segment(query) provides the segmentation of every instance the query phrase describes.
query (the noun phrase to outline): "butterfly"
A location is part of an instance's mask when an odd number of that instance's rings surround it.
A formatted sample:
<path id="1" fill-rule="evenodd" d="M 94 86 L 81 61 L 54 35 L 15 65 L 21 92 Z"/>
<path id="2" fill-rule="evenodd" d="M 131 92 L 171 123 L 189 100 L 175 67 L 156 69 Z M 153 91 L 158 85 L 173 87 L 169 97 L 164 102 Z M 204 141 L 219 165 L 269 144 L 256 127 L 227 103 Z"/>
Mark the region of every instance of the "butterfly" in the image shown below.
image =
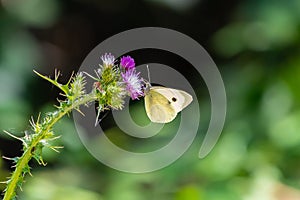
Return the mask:
<path id="1" fill-rule="evenodd" d="M 145 105 L 145 109 L 148 117 L 152 122 L 159 123 L 168 123 L 174 120 L 179 112 L 181 111 L 191 103 L 193 99 L 191 95 L 186 92 L 181 90 L 163 87 L 157 86 L 153 86 L 155 87 L 150 87 L 144 98 Z"/>
<path id="2" fill-rule="evenodd" d="M 185 108 L 191 103 L 193 99 L 191 95 L 184 91 L 176 89 L 158 86 L 151 86 L 150 81 L 146 86 L 144 100 L 146 113 L 148 117 L 152 122 L 157 123 L 168 123 L 172 121 L 176 118 L 177 114 Z M 147 65 L 148 73 L 149 82 L 150 78 L 148 66 Z"/>

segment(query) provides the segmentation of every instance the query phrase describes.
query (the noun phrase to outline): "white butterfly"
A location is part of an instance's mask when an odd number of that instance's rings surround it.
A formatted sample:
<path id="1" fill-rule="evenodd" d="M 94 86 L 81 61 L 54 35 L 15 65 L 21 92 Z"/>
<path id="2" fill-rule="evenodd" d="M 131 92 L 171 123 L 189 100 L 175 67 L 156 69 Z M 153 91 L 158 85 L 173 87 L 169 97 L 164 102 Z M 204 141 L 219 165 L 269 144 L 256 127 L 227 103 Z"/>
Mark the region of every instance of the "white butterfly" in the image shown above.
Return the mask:
<path id="1" fill-rule="evenodd" d="M 145 108 L 147 115 L 152 122 L 159 123 L 166 123 L 170 122 L 176 118 L 177 114 L 181 111 L 191 103 L 193 99 L 191 95 L 184 91 L 175 89 L 157 86 L 153 86 L 155 87 L 150 87 L 149 91 L 146 94 L 144 99 L 145 103 Z"/>
<path id="2" fill-rule="evenodd" d="M 181 111 L 191 103 L 193 99 L 191 95 L 184 91 L 176 89 L 169 88 L 158 86 L 150 86 L 150 73 L 147 65 L 148 77 L 149 81 L 146 85 L 145 98 L 144 96 L 145 105 L 145 109 L 148 117 L 152 122 L 159 123 L 166 123 L 170 122 L 176 118 L 177 114 Z"/>

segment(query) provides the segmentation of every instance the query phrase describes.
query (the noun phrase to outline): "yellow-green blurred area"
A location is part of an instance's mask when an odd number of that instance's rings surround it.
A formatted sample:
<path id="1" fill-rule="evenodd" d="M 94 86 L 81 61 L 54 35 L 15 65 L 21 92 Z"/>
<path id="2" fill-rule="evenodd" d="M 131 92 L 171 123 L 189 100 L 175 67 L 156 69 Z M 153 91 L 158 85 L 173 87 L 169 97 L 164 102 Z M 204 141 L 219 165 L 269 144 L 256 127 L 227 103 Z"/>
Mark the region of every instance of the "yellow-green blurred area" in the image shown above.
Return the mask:
<path id="1" fill-rule="evenodd" d="M 76 132 L 72 119 L 66 117 L 55 126 L 56 134 L 63 136 L 56 143 L 64 147 L 58 154 L 48 149 L 44 149 L 44 159 L 47 163 L 47 167 L 40 167 L 34 160 L 30 164 L 33 176 L 28 176 L 18 196 L 22 200 L 146 200 L 300 200 L 300 0 L 294 0 L 167 0 L 111 0 L 0 0 L 0 155 L 8 157 L 20 156 L 22 147 L 20 143 L 4 134 L 1 130 L 6 130 L 18 136 L 24 135 L 24 131 L 30 129 L 29 120 L 31 116 L 36 119 L 39 112 L 45 113 L 53 111 L 56 98 L 61 98 L 58 90 L 34 74 L 33 69 L 53 77 L 55 67 L 62 71 L 61 82 L 66 82 L 73 71 L 78 70 L 82 61 L 92 49 L 102 41 L 115 34 L 133 28 L 147 26 L 155 26 L 173 29 L 188 35 L 200 43 L 212 57 L 220 70 L 225 84 L 228 102 L 226 123 L 220 139 L 211 153 L 202 160 L 197 157 L 210 117 L 210 99 L 205 87 L 192 86 L 199 93 L 201 116 L 200 128 L 193 144 L 183 156 L 171 165 L 158 171 L 144 174 L 129 174 L 110 169 L 91 156 L 81 143 Z M 176 119 L 171 126 L 160 133 L 157 142 L 144 144 L 143 141 L 127 139 L 112 122 L 105 130 L 115 143 L 122 147 L 130 149 L 137 147 L 139 151 L 153 150 L 163 145 L 172 138 L 180 119 Z M 138 124 L 146 121 L 142 100 L 132 105 L 131 114 Z M 0 181 L 5 181 L 12 169 L 13 162 L 1 158 L 0 163 Z M 0 183 L 0 189 L 4 190 L 4 185 Z M 132 166 L 142 164 L 132 162 Z M 112 119 L 110 114 L 105 121 Z"/>

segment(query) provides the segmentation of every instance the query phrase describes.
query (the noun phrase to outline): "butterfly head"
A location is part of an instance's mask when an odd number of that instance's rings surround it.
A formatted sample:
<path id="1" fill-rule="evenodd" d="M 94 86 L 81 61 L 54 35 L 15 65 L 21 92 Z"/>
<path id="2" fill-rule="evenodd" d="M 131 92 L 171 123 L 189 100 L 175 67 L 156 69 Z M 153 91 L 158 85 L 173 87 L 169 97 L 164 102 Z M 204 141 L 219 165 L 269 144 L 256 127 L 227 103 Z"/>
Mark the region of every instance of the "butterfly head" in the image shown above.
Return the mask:
<path id="1" fill-rule="evenodd" d="M 144 88 L 143 86 L 144 95 L 147 95 L 149 92 L 151 87 L 152 87 L 150 82 L 146 80 L 144 80 Z"/>

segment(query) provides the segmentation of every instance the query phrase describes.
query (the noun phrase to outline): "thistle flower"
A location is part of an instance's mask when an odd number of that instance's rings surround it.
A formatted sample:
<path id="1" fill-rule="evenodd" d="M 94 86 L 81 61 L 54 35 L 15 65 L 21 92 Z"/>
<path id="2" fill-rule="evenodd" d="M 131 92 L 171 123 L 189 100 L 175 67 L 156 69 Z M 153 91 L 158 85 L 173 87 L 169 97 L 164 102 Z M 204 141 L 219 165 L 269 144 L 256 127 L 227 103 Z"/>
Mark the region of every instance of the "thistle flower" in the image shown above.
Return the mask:
<path id="1" fill-rule="evenodd" d="M 138 99 L 138 97 L 143 96 L 142 86 L 142 79 L 139 77 L 140 73 L 138 73 L 134 70 L 136 69 L 130 69 L 126 71 L 121 73 L 122 78 L 124 83 L 125 83 L 127 92 L 128 92 L 130 97 L 134 100 L 134 99 Z"/>
<path id="2" fill-rule="evenodd" d="M 123 57 L 121 58 L 120 65 L 122 67 L 126 70 L 129 70 L 135 68 L 135 63 L 134 59 L 129 56 L 124 57 L 126 56 Z"/>
<path id="3" fill-rule="evenodd" d="M 113 66 L 115 61 L 115 57 L 110 53 L 105 53 L 105 54 L 101 56 L 101 58 L 103 62 L 103 66 L 106 67 L 111 67 Z"/>
<path id="4" fill-rule="evenodd" d="M 142 83 L 142 79 L 139 77 L 140 73 L 137 73 L 135 69 L 135 62 L 133 58 L 129 56 L 125 56 L 121 58 L 119 65 L 114 65 L 115 61 L 115 57 L 110 53 L 106 53 L 100 57 L 103 62 L 103 66 L 95 72 L 99 80 L 94 86 L 99 92 L 104 94 L 98 94 L 101 95 L 105 95 L 105 100 L 103 103 L 112 107 L 118 109 L 122 108 L 125 96 L 127 94 L 133 99 L 137 99 L 144 94 L 142 88 L 143 84 Z"/>

